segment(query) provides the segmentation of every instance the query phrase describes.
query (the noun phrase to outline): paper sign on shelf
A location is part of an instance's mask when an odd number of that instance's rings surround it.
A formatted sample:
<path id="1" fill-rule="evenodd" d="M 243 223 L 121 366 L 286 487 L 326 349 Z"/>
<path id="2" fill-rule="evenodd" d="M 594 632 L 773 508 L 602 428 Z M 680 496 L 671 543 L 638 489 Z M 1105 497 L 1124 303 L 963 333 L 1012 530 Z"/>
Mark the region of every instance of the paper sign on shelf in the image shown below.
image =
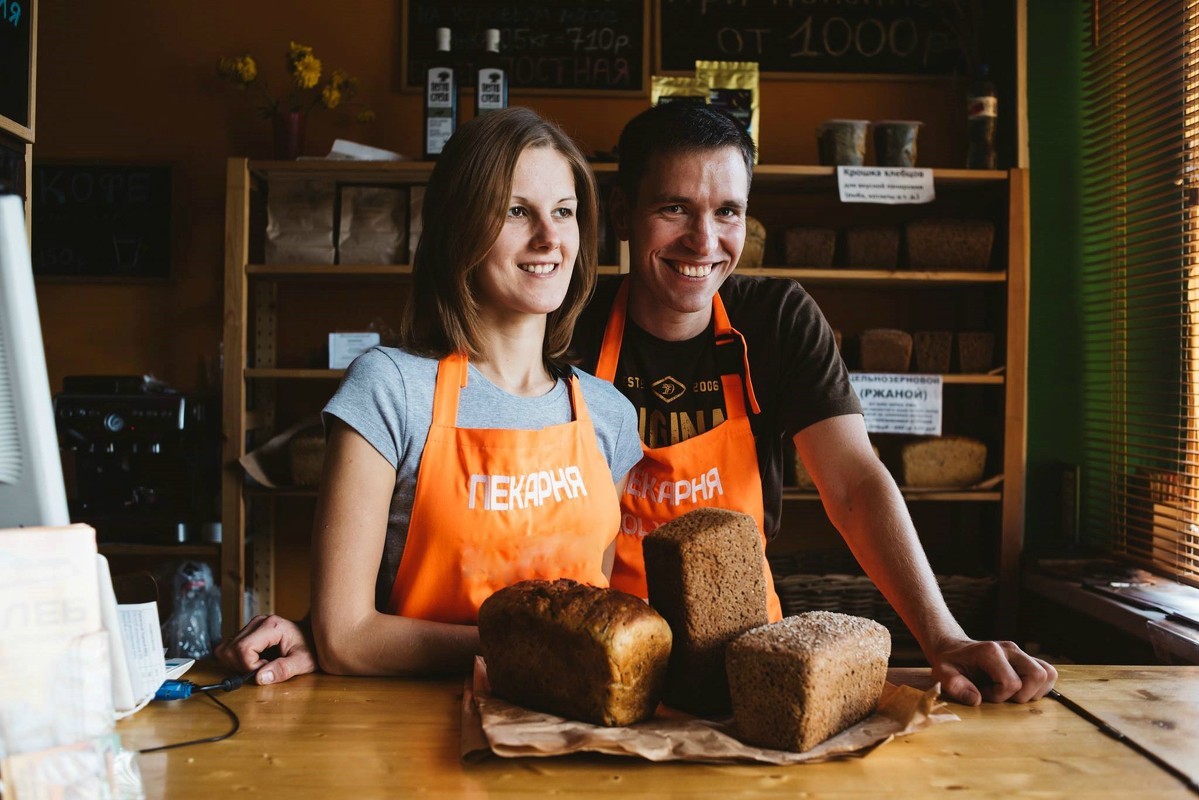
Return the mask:
<path id="1" fill-rule="evenodd" d="M 940 436 L 942 428 L 942 377 L 938 375 L 926 375 L 871 373 L 850 373 L 850 381 L 861 403 L 868 432 Z"/>
<path id="2" fill-rule="evenodd" d="M 854 167 L 838 166 L 837 177 L 840 198 L 842 202 L 889 204 L 920 204 L 932 202 L 935 198 L 932 169 L 893 167 Z"/>

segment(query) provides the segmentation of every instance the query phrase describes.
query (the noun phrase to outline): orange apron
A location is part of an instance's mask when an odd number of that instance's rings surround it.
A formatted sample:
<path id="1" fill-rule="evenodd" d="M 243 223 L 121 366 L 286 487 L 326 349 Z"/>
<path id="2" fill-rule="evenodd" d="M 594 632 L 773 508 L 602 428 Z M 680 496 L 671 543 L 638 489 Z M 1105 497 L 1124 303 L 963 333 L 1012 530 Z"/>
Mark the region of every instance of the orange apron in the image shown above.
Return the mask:
<path id="1" fill-rule="evenodd" d="M 620 530 L 611 586 L 645 599 L 647 591 L 641 539 L 655 528 L 698 507 L 714 507 L 749 513 L 755 519 L 765 549 L 763 496 L 755 443 L 745 402 L 746 392 L 756 414 L 759 410 L 751 383 L 744 339 L 731 325 L 718 293 L 713 298 L 714 327 L 717 346 L 739 340 L 743 355 L 745 384 L 739 374 L 722 374 L 721 379 L 727 418 L 712 429 L 672 445 L 654 448 L 642 444 L 643 458 L 631 471 L 621 502 Z M 614 381 L 626 322 L 628 279 L 620 286 L 606 327 L 595 374 L 606 381 Z M 762 560 L 766 582 L 768 617 L 773 622 L 782 618 L 781 605 L 774 586 L 768 563 Z"/>
<path id="2" fill-rule="evenodd" d="M 602 569 L 603 553 L 614 539 L 619 522 L 618 502 L 610 468 L 600 450 L 576 376 L 568 381 L 574 421 L 537 430 L 456 428 L 459 393 L 467 384 L 467 357 L 455 353 L 440 360 L 435 387 L 432 423 L 419 468 L 412 513 L 403 554 L 391 592 L 389 610 L 397 615 L 460 624 L 476 624 L 479 605 L 495 591 L 522 580 L 568 578 L 598 586 L 608 586 Z"/>

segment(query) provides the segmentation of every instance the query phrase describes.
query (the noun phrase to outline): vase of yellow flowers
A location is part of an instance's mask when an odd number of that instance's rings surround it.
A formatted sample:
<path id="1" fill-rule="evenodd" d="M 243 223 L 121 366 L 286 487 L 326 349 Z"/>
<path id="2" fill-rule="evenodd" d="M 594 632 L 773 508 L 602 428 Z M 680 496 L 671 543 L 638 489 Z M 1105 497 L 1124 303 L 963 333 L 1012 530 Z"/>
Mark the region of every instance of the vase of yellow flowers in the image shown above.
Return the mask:
<path id="1" fill-rule="evenodd" d="M 285 65 L 289 76 L 289 90 L 283 98 L 276 97 L 265 80 L 259 78 L 257 63 L 250 54 L 220 59 L 217 74 L 236 85 L 239 89 L 256 91 L 261 99 L 260 112 L 272 120 L 275 157 L 281 159 L 294 159 L 303 154 L 307 114 L 319 107 L 331 109 L 362 104 L 350 102 L 358 92 L 358 80 L 341 70 L 333 70 L 322 86 L 322 62 L 314 56 L 312 47 L 289 42 Z M 363 107 L 354 117 L 361 122 L 373 121 L 374 113 Z"/>

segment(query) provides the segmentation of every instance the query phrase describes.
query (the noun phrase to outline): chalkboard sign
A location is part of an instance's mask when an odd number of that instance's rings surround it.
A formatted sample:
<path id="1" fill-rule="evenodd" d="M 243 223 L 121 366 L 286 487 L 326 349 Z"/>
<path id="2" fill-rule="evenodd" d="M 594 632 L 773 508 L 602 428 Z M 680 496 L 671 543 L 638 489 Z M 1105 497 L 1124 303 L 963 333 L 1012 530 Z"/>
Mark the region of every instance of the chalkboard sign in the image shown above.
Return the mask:
<path id="1" fill-rule="evenodd" d="M 758 62 L 761 73 L 947 74 L 962 66 L 961 33 L 972 22 L 960 16 L 971 8 L 971 3 L 951 3 L 946 0 L 656 0 L 660 38 L 655 73 L 693 72 L 696 59 Z"/>
<path id="2" fill-rule="evenodd" d="M 31 192 L 33 238 L 31 252 L 35 276 L 55 276 L 85 279 L 104 278 L 165 279 L 170 275 L 171 255 L 172 179 L 170 166 L 126 165 L 47 164 L 34 162 Z"/>
<path id="3" fill-rule="evenodd" d="M 421 89 L 424 84 L 423 75 L 436 49 L 436 28 L 450 27 L 452 37 L 451 56 L 463 76 L 470 73 L 473 60 L 483 51 L 485 30 L 493 27 L 500 31 L 500 60 L 507 65 L 511 88 L 563 93 L 598 91 L 631 95 L 645 95 L 648 80 L 649 16 L 648 0 L 405 0 L 403 22 L 402 84 L 407 89 Z M 472 81 L 461 80 L 464 87 L 474 86 Z"/>
<path id="4" fill-rule="evenodd" d="M 27 140 L 32 140 L 31 100 L 32 96 L 31 60 L 34 25 L 34 0 L 0 0 L 0 119 L 0 128 L 21 136 Z"/>

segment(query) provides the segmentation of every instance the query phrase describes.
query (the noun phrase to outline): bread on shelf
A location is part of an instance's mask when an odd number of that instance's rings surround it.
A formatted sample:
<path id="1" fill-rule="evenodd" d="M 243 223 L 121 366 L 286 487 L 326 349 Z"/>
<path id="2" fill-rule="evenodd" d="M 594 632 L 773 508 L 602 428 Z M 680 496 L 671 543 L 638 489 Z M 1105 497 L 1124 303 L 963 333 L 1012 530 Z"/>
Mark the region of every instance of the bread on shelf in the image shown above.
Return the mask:
<path id="1" fill-rule="evenodd" d="M 815 611 L 791 617 L 741 634 L 727 648 L 727 670 L 733 706 L 735 734 L 747 743 L 780 750 L 806 751 L 874 713 L 884 688 L 892 640 L 886 628 L 873 620 L 826 611 Z"/>
<path id="2" fill-rule="evenodd" d="M 326 441 L 322 428 L 316 427 L 299 432 L 288 441 L 287 447 L 293 485 L 300 487 L 317 487 L 321 479 L 326 448 Z"/>
<path id="3" fill-rule="evenodd" d="M 958 488 L 971 486 L 982 480 L 986 466 L 987 446 L 980 440 L 963 436 L 942 436 L 917 440 L 904 445 L 901 450 L 903 479 L 905 486 L 917 488 Z"/>
<path id="4" fill-rule="evenodd" d="M 979 220 L 941 219 L 925 219 L 910 222 L 905 226 L 906 258 L 909 267 L 918 269 L 933 268 L 947 268 L 963 270 L 986 270 L 990 268 L 991 253 L 995 230 L 993 222 Z"/>
<path id="5" fill-rule="evenodd" d="M 901 330 L 893 329 L 871 329 L 860 332 L 859 339 L 861 369 L 866 372 L 885 373 L 906 373 L 909 369 L 913 346 L 913 341 L 911 335 Z"/>
<path id="6" fill-rule="evenodd" d="M 657 708 L 671 648 L 671 628 L 660 615 L 638 598 L 614 589 L 594 587 L 566 579 L 523 581 L 495 592 L 480 606 L 478 620 L 480 643 L 493 693 L 525 707 L 605 726 L 629 725 L 650 718 Z"/>
<path id="7" fill-rule="evenodd" d="M 827 268 L 833 265 L 836 241 L 836 231 L 830 228 L 810 227 L 801 226 L 787 229 L 784 233 L 784 261 L 786 265 L 816 268 Z"/>
<path id="8" fill-rule="evenodd" d="M 851 268 L 858 268 L 882 270 L 894 270 L 898 263 L 900 236 L 898 226 L 862 226 L 847 229 L 845 233 L 846 249 L 846 265 Z"/>
<path id="9" fill-rule="evenodd" d="M 747 215 L 745 219 L 745 242 L 736 269 L 755 269 L 763 267 L 767 234 L 765 226 L 757 219 Z"/>
<path id="10" fill-rule="evenodd" d="M 725 713 L 730 706 L 725 665 L 725 647 L 730 640 L 746 630 L 768 622 L 763 548 L 756 521 L 747 514 L 716 508 L 700 508 L 668 522 L 646 536 L 643 543 L 649 602 L 668 622 L 674 636 L 663 699 L 670 706 L 699 715 Z"/>
<path id="11" fill-rule="evenodd" d="M 948 373 L 950 369 L 954 335 L 952 331 L 917 331 L 913 333 L 914 370 L 919 373 L 943 374 Z"/>
<path id="12" fill-rule="evenodd" d="M 963 373 L 985 373 L 992 369 L 993 363 L 995 335 L 990 332 L 958 332 L 957 337 L 957 350 L 958 370 Z"/>

